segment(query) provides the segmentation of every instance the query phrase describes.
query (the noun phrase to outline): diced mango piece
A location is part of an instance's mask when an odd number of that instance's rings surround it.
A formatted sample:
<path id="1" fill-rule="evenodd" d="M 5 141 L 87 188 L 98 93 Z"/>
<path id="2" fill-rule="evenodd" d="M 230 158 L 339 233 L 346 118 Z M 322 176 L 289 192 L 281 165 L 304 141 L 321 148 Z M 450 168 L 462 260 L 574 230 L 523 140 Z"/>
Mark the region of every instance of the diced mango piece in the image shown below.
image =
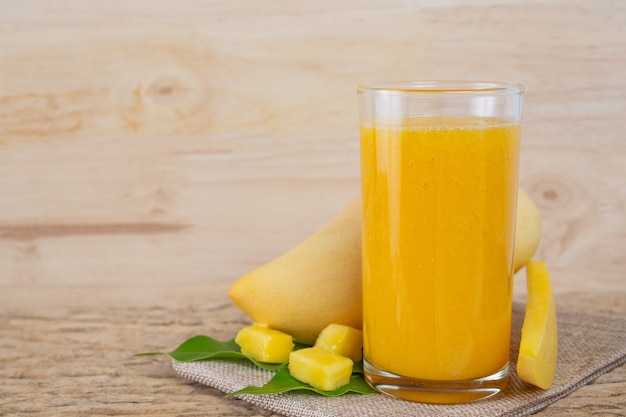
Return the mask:
<path id="1" fill-rule="evenodd" d="M 290 355 L 288 369 L 291 375 L 298 380 L 321 390 L 328 391 L 333 391 L 349 383 L 353 367 L 353 363 L 351 359 L 334 353 L 328 352 L 318 347 L 311 347 L 293 351 Z"/>
<path id="2" fill-rule="evenodd" d="M 362 358 L 362 354 L 363 338 L 362 331 L 349 326 L 337 324 L 330 324 L 320 333 L 314 345 L 329 352 L 336 353 L 349 358 L 354 362 L 359 362 Z"/>
<path id="3" fill-rule="evenodd" d="M 236 336 L 235 341 L 240 347 L 242 353 L 255 359 L 261 362 L 272 363 L 283 363 L 287 362 L 294 347 L 293 339 L 290 335 L 274 329 L 270 329 L 266 324 L 256 323 L 251 326 L 241 329 Z"/>
<path id="4" fill-rule="evenodd" d="M 519 378 L 523 381 L 543 389 L 548 389 L 552 384 L 555 377 L 558 353 L 558 335 L 555 305 L 551 288 L 549 273 L 544 262 L 540 261 L 531 261 L 527 266 L 527 276 L 528 298 L 521 336 L 519 354 L 517 362 L 517 371 Z"/>

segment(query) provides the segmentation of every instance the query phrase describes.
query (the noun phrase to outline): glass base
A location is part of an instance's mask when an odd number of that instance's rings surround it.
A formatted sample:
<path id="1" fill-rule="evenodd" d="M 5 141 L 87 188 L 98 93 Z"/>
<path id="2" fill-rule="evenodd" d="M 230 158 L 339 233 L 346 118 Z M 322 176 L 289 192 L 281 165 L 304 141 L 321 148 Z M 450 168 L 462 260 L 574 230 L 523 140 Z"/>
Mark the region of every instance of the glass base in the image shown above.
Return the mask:
<path id="1" fill-rule="evenodd" d="M 472 402 L 492 397 L 502 392 L 507 385 L 509 370 L 508 364 L 495 374 L 485 377 L 468 380 L 447 381 L 423 380 L 394 374 L 381 370 L 364 360 L 365 381 L 375 389 L 384 394 L 410 401 L 434 404 L 456 404 Z"/>

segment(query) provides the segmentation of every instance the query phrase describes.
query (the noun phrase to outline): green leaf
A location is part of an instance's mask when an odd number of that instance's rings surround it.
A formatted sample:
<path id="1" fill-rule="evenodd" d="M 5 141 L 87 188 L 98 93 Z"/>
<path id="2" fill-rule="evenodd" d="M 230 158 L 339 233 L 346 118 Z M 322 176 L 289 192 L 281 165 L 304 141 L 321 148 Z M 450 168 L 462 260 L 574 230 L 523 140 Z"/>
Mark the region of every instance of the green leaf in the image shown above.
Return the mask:
<path id="1" fill-rule="evenodd" d="M 350 392 L 362 394 L 372 394 L 377 392 L 367 384 L 361 374 L 357 373 L 353 373 L 349 383 L 333 391 L 324 391 L 302 382 L 291 376 L 287 368 L 283 368 L 276 373 L 263 387 L 250 386 L 226 395 L 231 396 L 243 394 L 252 394 L 256 395 L 265 394 L 274 394 L 292 391 L 311 391 L 327 397 L 336 397 Z"/>
<path id="2" fill-rule="evenodd" d="M 352 373 L 353 375 L 356 374 L 364 375 L 363 361 L 361 359 L 361 361 L 354 363 Z"/>
<path id="3" fill-rule="evenodd" d="M 165 354 L 180 362 L 189 362 L 212 359 L 246 359 L 252 362 L 260 368 L 272 371 L 276 371 L 285 367 L 287 363 L 274 364 L 261 362 L 242 353 L 239 346 L 235 343 L 234 339 L 222 342 L 207 336 L 200 335 L 191 338 L 182 343 L 179 347 L 170 352 L 147 352 L 134 355 L 137 356 L 160 355 Z M 308 346 L 300 343 L 295 343 L 294 351 Z"/>
<path id="4" fill-rule="evenodd" d="M 347 385 L 333 391 L 325 391 L 315 388 L 292 377 L 287 368 L 287 363 L 275 364 L 263 363 L 243 354 L 233 339 L 226 341 L 219 341 L 207 336 L 199 335 L 187 340 L 174 350 L 170 352 L 149 352 L 139 353 L 132 356 L 167 355 L 180 362 L 189 362 L 214 359 L 242 359 L 250 361 L 260 368 L 271 371 L 277 371 L 268 383 L 261 387 L 249 386 L 241 390 L 226 395 L 229 396 L 244 394 L 272 394 L 293 391 L 311 391 L 329 397 L 339 396 L 349 392 L 364 394 L 377 393 L 365 381 L 363 377 L 363 368 L 362 361 L 355 363 L 350 381 Z M 295 342 L 294 350 L 305 348 L 310 346 L 301 343 Z"/>

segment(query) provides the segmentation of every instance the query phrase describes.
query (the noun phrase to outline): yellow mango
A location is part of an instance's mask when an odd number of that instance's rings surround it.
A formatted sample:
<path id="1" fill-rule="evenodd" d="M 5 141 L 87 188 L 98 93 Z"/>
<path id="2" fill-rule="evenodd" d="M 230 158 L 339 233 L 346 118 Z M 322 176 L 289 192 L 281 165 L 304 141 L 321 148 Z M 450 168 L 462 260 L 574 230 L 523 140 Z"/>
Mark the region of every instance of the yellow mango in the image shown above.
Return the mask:
<path id="1" fill-rule="evenodd" d="M 272 327 L 292 335 L 294 339 L 307 344 L 313 344 L 321 331 L 331 323 L 347 325 L 358 329 L 362 328 L 361 255 L 361 198 L 357 198 L 323 228 L 277 258 L 251 271 L 233 283 L 229 290 L 230 299 L 247 315 L 255 321 L 267 323 Z M 531 198 L 520 188 L 518 193 L 515 249 L 513 261 L 516 272 L 531 259 L 539 243 L 541 224 L 538 210 Z M 430 239 L 429 235 L 417 238 Z"/>
<path id="2" fill-rule="evenodd" d="M 337 324 L 329 324 L 320 334 L 315 342 L 315 346 L 323 349 L 329 352 L 338 354 L 349 358 L 354 362 L 359 362 L 362 358 L 362 354 L 363 338 L 362 331 L 349 326 Z"/>
<path id="3" fill-rule="evenodd" d="M 532 261 L 527 266 L 527 276 L 528 298 L 521 336 L 519 354 L 517 362 L 517 373 L 520 380 L 547 390 L 552 384 L 555 376 L 558 354 L 558 336 L 556 312 L 549 274 L 545 263 L 541 261 Z"/>
<path id="4" fill-rule="evenodd" d="M 334 353 L 328 352 L 318 347 L 311 347 L 294 351 L 290 354 L 288 368 L 291 376 L 298 380 L 321 390 L 328 391 L 333 391 L 349 383 L 353 367 L 353 363 L 351 359 Z"/>
<path id="5" fill-rule="evenodd" d="M 261 362 L 272 363 L 284 363 L 288 361 L 290 353 L 293 351 L 294 345 L 292 336 L 277 330 L 271 329 L 265 324 L 256 323 L 251 326 L 241 329 L 236 336 L 235 341 L 241 348 L 241 352 Z"/>

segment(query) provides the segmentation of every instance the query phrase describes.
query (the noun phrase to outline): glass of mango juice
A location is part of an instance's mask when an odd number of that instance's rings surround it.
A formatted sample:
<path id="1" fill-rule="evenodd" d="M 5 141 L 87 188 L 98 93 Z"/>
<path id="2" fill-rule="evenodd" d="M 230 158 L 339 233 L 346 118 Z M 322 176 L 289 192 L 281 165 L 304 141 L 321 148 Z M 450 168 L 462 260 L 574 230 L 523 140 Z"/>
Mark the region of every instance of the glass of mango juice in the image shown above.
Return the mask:
<path id="1" fill-rule="evenodd" d="M 454 81 L 382 82 L 358 87 L 361 156 L 364 368 L 366 381 L 380 392 L 411 401 L 445 404 L 464 403 L 494 396 L 504 390 L 508 380 L 512 305 L 513 254 L 523 89 L 522 85 L 493 82 Z"/>

